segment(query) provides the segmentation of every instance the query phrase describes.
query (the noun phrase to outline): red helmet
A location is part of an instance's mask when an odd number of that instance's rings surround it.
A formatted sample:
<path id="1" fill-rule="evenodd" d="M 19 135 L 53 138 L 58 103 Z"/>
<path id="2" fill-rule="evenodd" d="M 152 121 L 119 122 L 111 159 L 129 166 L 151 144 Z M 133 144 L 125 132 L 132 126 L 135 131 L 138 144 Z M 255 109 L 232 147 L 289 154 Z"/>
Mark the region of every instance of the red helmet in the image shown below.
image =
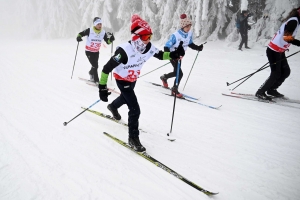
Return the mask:
<path id="1" fill-rule="evenodd" d="M 131 26 L 132 40 L 134 41 L 138 39 L 139 37 L 148 35 L 152 35 L 152 31 L 148 23 L 142 19 L 137 15 L 136 14 L 132 16 L 131 20 L 132 24 Z"/>

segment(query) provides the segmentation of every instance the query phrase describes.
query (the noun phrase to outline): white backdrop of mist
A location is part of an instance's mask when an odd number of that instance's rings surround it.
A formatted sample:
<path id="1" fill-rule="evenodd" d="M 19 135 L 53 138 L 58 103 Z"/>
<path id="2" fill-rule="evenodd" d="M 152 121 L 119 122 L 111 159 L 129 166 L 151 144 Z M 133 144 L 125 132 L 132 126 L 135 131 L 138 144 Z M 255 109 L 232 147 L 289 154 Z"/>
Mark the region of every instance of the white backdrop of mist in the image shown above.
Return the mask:
<path id="1" fill-rule="evenodd" d="M 103 26 L 106 31 L 114 32 L 118 40 L 127 40 L 130 36 L 130 19 L 133 14 L 137 13 L 150 24 L 154 34 L 152 40 L 164 43 L 170 35 L 179 28 L 179 15 L 186 12 L 193 21 L 193 28 L 195 42 L 208 41 L 225 40 L 231 43 L 239 43 L 240 35 L 236 32 L 235 21 L 236 15 L 250 3 L 258 3 L 254 0 L 206 0 L 202 1 L 188 0 L 184 1 L 178 0 L 97 0 L 88 1 L 72 0 L 67 1 L 63 0 L 49 0 L 45 1 L 31 0 L 17 0 L 13 1 L 1 0 L 0 17 L 1 37 L 10 37 L 42 39 L 70 38 L 75 37 L 81 31 L 92 26 L 92 21 L 94 17 L 98 16 L 102 18 Z M 281 20 L 289 13 L 291 9 L 300 6 L 300 0 L 264 0 L 264 7 L 263 14 L 270 16 L 264 20 L 262 15 L 257 19 L 250 18 L 249 21 L 256 22 L 249 32 L 249 41 L 256 42 L 265 45 L 278 29 L 281 24 Z M 239 5 L 241 9 L 237 11 L 231 8 L 234 3 Z"/>

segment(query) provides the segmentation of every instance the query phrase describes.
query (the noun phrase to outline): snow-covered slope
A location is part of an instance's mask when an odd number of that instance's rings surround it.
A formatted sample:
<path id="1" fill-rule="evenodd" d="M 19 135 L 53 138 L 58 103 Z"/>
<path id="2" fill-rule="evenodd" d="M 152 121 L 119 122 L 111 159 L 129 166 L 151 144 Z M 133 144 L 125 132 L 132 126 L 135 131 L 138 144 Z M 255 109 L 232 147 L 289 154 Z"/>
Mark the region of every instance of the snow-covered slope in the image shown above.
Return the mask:
<path id="1" fill-rule="evenodd" d="M 0 199 L 195 199 L 208 199 L 208 197 L 103 135 L 104 130 L 126 142 L 128 137 L 127 128 L 88 112 L 84 113 L 64 127 L 63 122 L 70 120 L 82 111 L 81 106 L 88 107 L 99 99 L 97 89 L 78 80 L 78 76 L 88 78 L 89 64 L 84 52 L 84 43 L 80 43 L 72 80 L 71 76 L 77 43 L 75 39 L 61 40 L 8 41 L 2 39 L 0 49 L 0 175 Z M 161 94 L 165 89 L 150 85 L 146 81 L 160 83 L 159 76 L 172 70 L 170 64 L 139 79 L 135 89 L 141 108 L 140 127 L 148 133 L 141 133 L 140 138 L 148 153 L 155 158 L 201 187 L 219 193 L 215 198 L 235 200 L 246 199 L 299 199 L 300 167 L 299 109 L 221 96 L 221 92 L 229 92 L 226 82 L 232 82 L 255 71 L 267 62 L 264 48 L 250 44 L 253 49 L 241 52 L 235 47 L 223 42 L 209 42 L 199 54 L 185 89 L 184 93 L 200 98 L 201 103 L 223 106 L 217 110 L 180 100 L 176 101 L 175 112 L 172 135 L 178 139 L 174 142 L 170 142 L 165 138 L 170 129 L 174 98 Z M 299 53 L 289 59 L 292 73 L 278 91 L 294 99 L 300 99 L 299 87 L 300 83 Z M 267 69 L 256 74 L 235 90 L 246 93 L 255 93 L 271 72 Z M 179 89 L 181 92 L 197 53 L 189 49 L 183 61 L 182 67 L 184 75 Z M 144 65 L 142 75 L 168 62 L 152 58 Z M 100 71 L 111 55 L 111 46 L 101 48 L 99 63 Z M 100 102 L 91 108 L 109 114 L 106 103 Z M 122 120 L 126 122 L 128 109 L 124 105 L 120 110 Z M 109 81 L 109 86 L 117 89 L 115 81 Z M 109 96 L 109 103 L 116 97 L 116 93 Z M 292 47 L 288 55 L 300 50 Z M 114 47 L 121 42 L 116 40 Z"/>

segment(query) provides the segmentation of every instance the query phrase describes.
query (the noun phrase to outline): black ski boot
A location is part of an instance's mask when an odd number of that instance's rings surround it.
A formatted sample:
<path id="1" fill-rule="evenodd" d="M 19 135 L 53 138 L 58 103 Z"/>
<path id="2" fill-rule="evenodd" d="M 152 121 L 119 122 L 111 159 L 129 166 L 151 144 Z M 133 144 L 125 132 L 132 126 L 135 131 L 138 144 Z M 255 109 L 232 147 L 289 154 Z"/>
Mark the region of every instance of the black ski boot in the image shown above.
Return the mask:
<path id="1" fill-rule="evenodd" d="M 90 77 L 90 81 L 95 83 L 98 84 L 99 84 L 99 79 L 98 75 L 97 68 L 92 67 L 90 71 L 89 72 Z"/>
<path id="2" fill-rule="evenodd" d="M 272 101 L 272 98 L 271 97 L 266 95 L 265 92 L 263 92 L 257 91 L 255 95 L 258 99 L 269 101 Z"/>
<path id="3" fill-rule="evenodd" d="M 116 120 L 120 120 L 121 119 L 121 115 L 119 114 L 117 109 L 113 108 L 114 107 L 110 104 L 109 103 L 107 107 L 108 109 L 109 110 L 110 110 L 113 116 Z"/>
<path id="4" fill-rule="evenodd" d="M 90 70 L 89 74 L 91 83 L 92 82 L 94 82 L 94 76 L 91 72 Z"/>
<path id="5" fill-rule="evenodd" d="M 146 148 L 141 144 L 138 136 L 136 137 L 130 137 L 129 136 L 128 143 L 131 147 L 132 148 L 136 151 L 139 152 L 145 152 L 146 150 Z"/>
<path id="6" fill-rule="evenodd" d="M 284 97 L 284 95 L 280 93 L 275 89 L 273 90 L 269 90 L 268 89 L 267 94 L 278 98 L 283 97 Z"/>

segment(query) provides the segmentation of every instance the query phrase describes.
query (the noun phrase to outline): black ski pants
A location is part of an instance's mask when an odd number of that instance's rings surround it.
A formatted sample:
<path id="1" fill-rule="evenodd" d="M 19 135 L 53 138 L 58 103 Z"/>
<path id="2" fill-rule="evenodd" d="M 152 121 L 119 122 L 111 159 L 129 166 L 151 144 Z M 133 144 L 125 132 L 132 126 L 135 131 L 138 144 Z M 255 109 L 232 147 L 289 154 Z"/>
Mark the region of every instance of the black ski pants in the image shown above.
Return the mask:
<path id="1" fill-rule="evenodd" d="M 270 76 L 268 78 L 259 90 L 261 91 L 259 92 L 265 92 L 269 90 L 273 90 L 278 88 L 285 80 L 290 74 L 290 68 L 287 61 L 285 54 L 286 53 L 281 53 L 271 50 L 273 49 L 267 48 L 266 53 L 270 64 L 271 72 Z"/>
<path id="2" fill-rule="evenodd" d="M 240 32 L 242 40 L 241 41 L 239 47 L 241 49 L 243 45 L 244 43 L 246 48 L 247 46 L 248 48 L 248 33 L 246 32 Z"/>
<path id="3" fill-rule="evenodd" d="M 97 69 L 98 71 L 98 66 L 99 52 L 95 52 L 85 51 L 86 53 L 86 55 L 89 61 L 92 66 L 89 72 L 90 75 L 93 75 L 95 81 L 99 82 L 98 72 Z"/>
<path id="4" fill-rule="evenodd" d="M 177 73 L 178 64 L 178 60 L 170 60 L 171 63 L 173 67 L 173 72 L 171 72 L 167 74 L 165 74 L 165 77 L 168 79 L 174 77 L 176 77 Z M 182 73 L 181 67 L 179 73 L 178 82 L 178 86 L 183 76 L 183 71 Z M 176 84 L 176 78 L 174 81 L 174 87 Z M 180 67 L 182 66 L 182 59 L 181 61 L 181 65 Z"/>
<path id="5" fill-rule="evenodd" d="M 136 82 L 130 82 L 126 81 L 116 80 L 117 85 L 121 92 L 120 96 L 115 99 L 111 104 L 112 107 L 117 109 L 120 108 L 123 104 L 127 105 L 129 110 L 128 114 L 128 118 L 129 136 L 131 138 L 139 136 L 139 128 L 138 130 L 139 124 L 140 109 L 137 98 L 135 94 L 134 89 Z"/>

